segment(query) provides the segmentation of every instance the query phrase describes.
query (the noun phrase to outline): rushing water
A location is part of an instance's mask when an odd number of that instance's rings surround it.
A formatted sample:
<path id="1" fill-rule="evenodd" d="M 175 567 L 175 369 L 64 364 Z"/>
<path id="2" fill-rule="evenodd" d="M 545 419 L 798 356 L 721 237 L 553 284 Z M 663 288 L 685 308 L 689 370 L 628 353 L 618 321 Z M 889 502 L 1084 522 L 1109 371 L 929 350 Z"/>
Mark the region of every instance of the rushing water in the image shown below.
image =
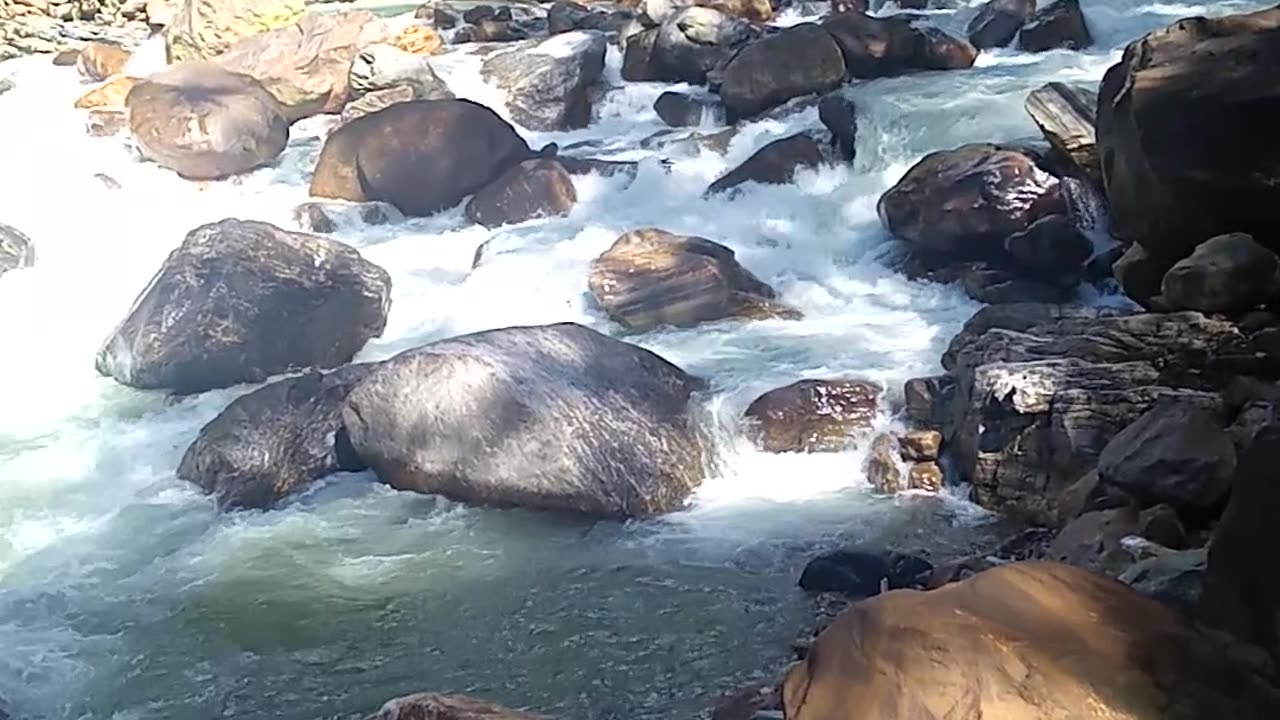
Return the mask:
<path id="1" fill-rule="evenodd" d="M 616 333 L 586 295 L 587 263 L 627 228 L 653 225 L 723 241 L 807 317 L 802 322 L 728 322 L 628 337 L 713 381 L 725 470 L 707 482 L 688 510 L 652 523 L 593 524 L 529 512 L 475 509 L 383 488 L 364 473 L 337 477 L 279 510 L 223 515 L 172 473 L 195 432 L 247 386 L 176 400 L 122 387 L 94 375 L 93 353 L 172 248 L 197 224 L 237 215 L 291 227 L 290 210 L 303 199 L 327 118 L 300 123 L 279 165 L 203 188 L 136 159 L 122 138 L 89 139 L 71 102 L 86 89 L 72 71 L 37 56 L 0 65 L 18 88 L 0 98 L 0 220 L 22 228 L 37 243 L 37 266 L 0 277 L 0 695 L 22 719 L 357 718 L 390 697 L 417 690 L 465 691 L 574 718 L 688 718 L 715 696 L 787 661 L 789 641 L 810 622 L 811 609 L 793 583 L 808 554 L 852 539 L 927 549 L 941 557 L 983 542 L 994 532 L 982 514 L 961 502 L 918 496 L 874 498 L 865 486 L 859 453 L 767 456 L 743 445 L 734 421 L 758 392 L 805 377 L 848 375 L 881 380 L 894 389 L 907 377 L 936 371 L 939 352 L 976 306 L 955 289 L 907 281 L 878 262 L 887 240 L 875 217 L 874 201 L 920 154 L 966 142 L 1036 136 L 1022 105 L 1027 92 L 1048 80 L 1097 81 L 1125 42 L 1182 16 L 1240 11 L 1262 4 L 1223 2 L 1207 6 L 1090 0 L 1084 6 L 1101 46 L 1092 52 L 984 53 L 975 69 L 864 82 L 847 88 L 860 107 L 858 157 L 853 167 L 805 173 L 790 187 L 752 187 L 735 199 L 700 199 L 705 185 L 769 139 L 818 125 L 814 109 L 745 126 L 722 157 L 693 143 L 641 144 L 663 128 L 650 107 L 662 84 L 621 84 L 615 50 L 606 77 L 617 86 L 600 104 L 591 129 L 563 134 L 527 134 L 531 145 L 591 143 L 604 155 L 642 160 L 638 178 L 577 178 L 580 203 L 570 216 L 491 231 L 466 225 L 459 210 L 393 227 L 350 229 L 337 233 L 393 275 L 393 305 L 386 332 L 359 356 L 371 360 L 438 338 L 499 326 L 571 320 Z M 458 95 L 493 104 L 502 97 L 479 81 L 477 59 L 460 53 L 436 61 Z M 936 23 L 959 32 L 974 9 L 935 12 Z M 154 65 L 155 44 L 136 59 L 137 71 Z M 472 271 L 473 254 L 488 239 L 486 260 Z"/>

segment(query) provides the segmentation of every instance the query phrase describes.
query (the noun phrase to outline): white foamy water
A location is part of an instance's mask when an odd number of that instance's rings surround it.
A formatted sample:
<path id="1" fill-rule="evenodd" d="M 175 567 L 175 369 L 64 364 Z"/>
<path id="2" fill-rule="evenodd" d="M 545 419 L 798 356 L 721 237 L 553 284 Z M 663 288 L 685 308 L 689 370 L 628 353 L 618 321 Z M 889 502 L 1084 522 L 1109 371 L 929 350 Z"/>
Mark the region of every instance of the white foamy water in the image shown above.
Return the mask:
<path id="1" fill-rule="evenodd" d="M 386 332 L 359 355 L 365 361 L 452 335 L 508 325 L 574 321 L 620 336 L 588 298 L 587 264 L 627 229 L 653 225 L 720 240 L 807 316 L 803 321 L 729 322 L 625 336 L 713 382 L 710 406 L 725 459 L 685 512 L 647 523 L 595 524 L 525 512 L 476 509 L 382 488 L 366 474 L 340 475 L 275 511 L 219 515 L 210 501 L 172 477 L 178 460 L 199 429 L 247 386 L 176 400 L 119 386 L 94 374 L 93 354 L 165 258 L 192 227 L 227 217 L 253 218 L 291 227 L 329 118 L 298 123 L 281 162 L 243 177 L 202 187 L 137 159 L 123 138 L 88 138 L 72 101 L 87 89 L 73 73 L 37 56 L 0 65 L 18 88 L 0 97 L 0 219 L 33 237 L 38 264 L 0 277 L 0 692 L 20 719 L 358 718 L 391 696 L 419 690 L 466 691 L 572 718 L 690 718 L 716 695 L 786 661 L 789 641 L 809 622 L 809 605 L 793 584 L 807 556 L 850 539 L 929 549 L 941 557 L 988 539 L 987 517 L 963 503 L 924 496 L 874 497 L 867 491 L 859 453 L 766 456 L 749 448 L 735 430 L 742 409 L 761 392 L 806 377 L 850 376 L 883 381 L 895 394 L 906 377 L 936 372 L 942 348 L 977 306 L 956 289 L 905 280 L 878 262 L 887 240 L 875 216 L 876 198 L 924 153 L 968 142 L 1035 137 L 1022 105 L 1027 92 L 1048 80 L 1097 81 L 1125 41 L 1185 15 L 1250 10 L 1261 2 L 1204 6 L 1085 0 L 1100 50 L 1026 55 L 1006 50 L 984 55 L 971 71 L 923 74 L 856 84 L 846 90 L 859 106 L 858 158 L 853 166 L 804 173 L 789 187 L 750 187 L 735 198 L 700 198 L 707 184 L 771 139 L 818 125 L 815 109 L 745 125 L 722 156 L 691 142 L 653 142 L 665 129 L 650 106 L 667 84 L 621 84 L 615 50 L 605 77 L 614 85 L 589 129 L 567 133 L 524 133 L 533 147 L 553 141 L 572 154 L 641 160 L 637 178 L 577 177 L 579 203 L 570 216 L 492 230 L 467 226 L 459 209 L 409 223 L 337 233 L 393 275 L 393 304 Z M 495 105 L 503 98 L 479 80 L 477 58 L 460 53 L 437 60 L 436 68 L 460 96 Z M 948 31 L 961 30 L 974 9 L 930 13 Z M 487 241 L 484 261 L 473 271 L 472 256 Z M 156 45 L 136 64 L 155 67 Z"/>

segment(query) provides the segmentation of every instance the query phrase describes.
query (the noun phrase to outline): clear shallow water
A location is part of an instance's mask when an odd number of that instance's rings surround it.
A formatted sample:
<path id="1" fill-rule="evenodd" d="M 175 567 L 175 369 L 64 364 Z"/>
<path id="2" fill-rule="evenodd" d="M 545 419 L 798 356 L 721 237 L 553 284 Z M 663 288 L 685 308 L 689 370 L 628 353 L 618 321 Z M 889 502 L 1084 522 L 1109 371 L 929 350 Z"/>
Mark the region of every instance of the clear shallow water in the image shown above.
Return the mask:
<path id="1" fill-rule="evenodd" d="M 357 718 L 391 696 L 419 690 L 466 691 L 575 718 L 684 718 L 709 705 L 710 698 L 786 661 L 789 641 L 811 621 L 810 606 L 793 584 L 807 556 L 849 539 L 956 553 L 995 534 L 982 514 L 964 504 L 917 496 L 878 499 L 867 492 L 859 452 L 809 457 L 762 455 L 744 446 L 733 427 L 742 410 L 759 392 L 805 377 L 849 375 L 880 380 L 895 391 L 906 377 L 935 371 L 944 344 L 977 307 L 955 289 L 906 281 L 877 262 L 887 240 L 875 217 L 874 201 L 920 154 L 966 142 L 1036 136 L 1022 106 L 1026 93 L 1048 80 L 1096 81 L 1127 40 L 1185 15 L 1259 8 L 1261 3 L 1214 3 L 1212 7 L 1085 0 L 1086 11 L 1106 50 L 1028 56 L 1005 51 L 982 56 L 976 69 L 866 82 L 847 89 L 860 107 L 858 159 L 853 167 L 804 173 L 792 187 L 752 187 L 733 200 L 699 198 L 705 185 L 770 139 L 818 125 L 815 109 L 745 126 L 722 156 L 683 142 L 643 151 L 640 142 L 663 130 L 650 105 L 666 86 L 630 84 L 603 99 L 591 129 L 564 134 L 526 133 L 531 144 L 593 142 L 606 155 L 643 160 L 637 179 L 580 177 L 580 204 L 569 217 L 490 231 L 465 225 L 458 209 L 427 220 L 337 234 L 392 273 L 394 288 L 389 327 L 359 357 L 370 360 L 449 335 L 508 325 L 572 320 L 619 335 L 588 300 L 587 263 L 627 229 L 651 224 L 724 242 L 807 316 L 802 322 L 725 323 L 627 337 L 714 382 L 711 404 L 726 461 L 721 477 L 710 478 L 687 511 L 649 523 L 595 524 L 527 512 L 472 509 L 374 486 L 366 474 L 340 476 L 278 511 L 223 516 L 172 474 L 195 432 L 248 386 L 177 400 L 120 387 L 93 374 L 93 354 L 167 255 L 192 227 L 232 215 L 291 226 L 328 119 L 295 125 L 289 149 L 277 166 L 203 188 L 136 160 L 122 138 L 89 139 L 71 102 L 86 89 L 72 71 L 33 57 L 0 65 L 19 87 L 0 98 L 0 219 L 25 231 L 37 244 L 37 266 L 0 279 L 0 649 L 0 693 L 21 718 Z M 436 62 L 459 96 L 497 104 L 502 96 L 479 82 L 476 59 L 460 54 Z M 934 18 L 949 31 L 964 27 L 972 8 Z M 485 261 L 471 270 L 476 247 L 488 240 Z M 94 174 L 106 173 L 122 186 L 111 191 Z M 620 86 L 615 52 L 607 76 Z"/>

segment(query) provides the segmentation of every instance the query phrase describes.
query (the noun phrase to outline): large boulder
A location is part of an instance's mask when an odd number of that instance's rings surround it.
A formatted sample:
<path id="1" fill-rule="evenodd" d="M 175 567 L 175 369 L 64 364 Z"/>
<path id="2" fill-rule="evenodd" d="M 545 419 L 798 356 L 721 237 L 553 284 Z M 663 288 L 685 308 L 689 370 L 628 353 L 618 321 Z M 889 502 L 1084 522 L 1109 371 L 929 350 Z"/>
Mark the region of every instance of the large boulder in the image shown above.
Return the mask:
<path id="1" fill-rule="evenodd" d="M 646 517 L 678 509 L 707 474 L 711 459 L 691 398 L 705 384 L 652 353 L 570 322 L 555 325 L 506 328 L 452 338 L 410 350 L 380 364 L 349 396 L 343 418 L 356 453 L 369 463 L 380 479 L 398 489 L 443 495 L 460 502 L 565 510 L 606 517 Z"/>
<path id="2" fill-rule="evenodd" d="M 966 30 L 969 42 L 980 50 L 1006 46 L 1010 44 L 1024 25 L 1031 19 L 1036 9 L 1036 0 L 988 0 L 981 7 L 968 24 Z"/>
<path id="3" fill-rule="evenodd" d="M 877 208 L 882 222 L 893 235 L 922 250 L 942 253 L 951 257 L 978 260 L 1004 257 L 1006 237 L 1026 230 L 1039 219 L 1068 211 L 1058 179 L 1038 165 L 1034 157 L 1016 148 L 987 144 L 968 144 L 952 150 L 929 153 L 909 169 L 902 179 L 880 198 Z"/>
<path id="4" fill-rule="evenodd" d="M 731 59 L 725 68 L 719 92 L 726 108 L 730 122 L 753 116 L 798 97 L 830 91 L 842 85 L 845 74 L 845 66 L 840 48 L 831 36 L 815 23 L 802 23 L 748 45 Z"/>
<path id="5" fill-rule="evenodd" d="M 776 292 L 738 263 L 731 249 L 701 237 L 680 236 L 655 228 L 632 230 L 619 237 L 609 249 L 592 262 L 589 286 L 594 297 L 611 319 L 632 331 L 642 332 L 664 325 L 687 327 L 706 322 L 735 317 L 747 318 L 795 315 L 793 311 L 775 302 Z"/>
<path id="6" fill-rule="evenodd" d="M 1236 358 L 1249 354 L 1248 342 L 1234 324 L 1193 313 L 1153 314 L 1076 306 L 1008 305 L 985 307 L 969 321 L 943 354 L 943 366 L 950 372 L 953 388 L 937 396 L 940 407 L 922 412 L 938 421 L 958 470 L 973 484 L 975 498 L 980 504 L 1041 522 L 1053 522 L 1060 493 L 1096 466 L 1109 441 L 1166 397 L 1211 411 L 1222 409 L 1220 394 L 1204 389 L 1205 384 L 1234 375 Z"/>
<path id="7" fill-rule="evenodd" d="M 1097 92 L 1092 88 L 1055 82 L 1051 82 L 1029 94 L 1025 103 L 1025 108 L 1054 150 L 1071 163 L 1088 179 L 1101 186 L 1102 178 L 1096 139 Z"/>
<path id="8" fill-rule="evenodd" d="M 0 223 L 0 277 L 7 271 L 32 266 L 35 260 L 35 250 L 32 242 L 29 237 L 15 228 L 6 224 Z"/>
<path id="9" fill-rule="evenodd" d="M 1040 7 L 1018 34 L 1018 48 L 1027 52 L 1041 52 L 1058 48 L 1081 50 L 1093 45 L 1093 39 L 1078 0 L 1051 0 L 1050 4 Z"/>
<path id="10" fill-rule="evenodd" d="M 705 194 L 709 196 L 727 192 L 747 182 L 766 184 L 787 184 L 793 180 L 797 171 L 802 168 L 816 168 L 824 162 L 821 149 L 809 135 L 801 133 L 772 141 L 759 149 L 740 165 L 710 184 Z"/>
<path id="11" fill-rule="evenodd" d="M 1270 424 L 1260 429 L 1239 464 L 1232 486 L 1231 498 L 1214 534 L 1208 553 L 1208 568 L 1201 611 L 1207 621 L 1265 649 L 1280 661 L 1280 563 L 1272 551 L 1280 540 L 1280 483 L 1276 483 L 1276 459 L 1280 451 L 1280 425 Z"/>
<path id="12" fill-rule="evenodd" d="M 537 131 L 560 131 L 587 127 L 592 113 L 591 92 L 602 76 L 607 42 L 604 34 L 596 31 L 573 31 L 530 42 L 514 49 L 492 55 L 483 62 L 481 73 L 486 81 L 506 92 L 508 109 L 513 120 L 525 128 Z"/>
<path id="13" fill-rule="evenodd" d="M 1207 238 L 1230 232 L 1247 232 L 1275 251 L 1280 248 L 1280 147 L 1273 140 L 1271 128 L 1280 123 L 1280 76 L 1274 71 L 1280 61 L 1280 7 L 1249 14 L 1214 18 L 1189 18 L 1152 33 L 1127 47 L 1120 62 L 1108 70 L 1101 84 L 1098 109 L 1098 144 L 1111 212 L 1112 232 L 1118 237 L 1140 243 L 1153 253 L 1178 260 Z"/>
<path id="14" fill-rule="evenodd" d="M 627 40 L 622 71 L 623 80 L 705 83 L 711 71 L 759 33 L 750 22 L 711 8 L 694 6 L 675 11 L 658 26 L 637 34 Z"/>
<path id="15" fill-rule="evenodd" d="M 198 485 L 207 492 L 216 496 L 220 505 L 229 508 L 265 508 L 327 476 L 340 471 L 360 471 L 367 467 L 352 450 L 340 416 L 349 392 L 375 367 L 371 363 L 345 366 L 327 374 L 316 371 L 274 382 L 236 399 L 202 430 L 184 455 L 176 472 L 178 478 Z"/>
<path id="16" fill-rule="evenodd" d="M 477 698 L 459 695 L 445 695 L 433 693 L 419 693 L 394 699 L 383 705 L 378 712 L 370 716 L 365 720 L 541 720 L 540 716 L 520 711 L 511 710 Z"/>
<path id="17" fill-rule="evenodd" d="M 756 445 L 767 452 L 837 452 L 847 449 L 849 445 L 869 433 L 884 389 L 873 383 L 862 381 L 808 379 L 769 391 L 754 400 L 743 414 L 749 425 L 749 433 Z"/>
<path id="18" fill-rule="evenodd" d="M 300 368 L 332 368 L 349 362 L 368 340 L 382 334 L 390 302 L 390 279 L 386 271 L 362 258 L 356 250 L 342 243 L 317 236 L 286 231 L 264 222 L 229 219 L 195 228 L 171 255 L 97 354 L 97 372 L 133 387 L 167 389 L 181 395 L 248 382 L 259 382 L 272 375 Z"/>
<path id="19" fill-rule="evenodd" d="M 846 12 L 828 16 L 821 23 L 822 28 L 832 35 L 844 54 L 846 68 L 851 76 L 858 78 L 876 78 L 927 70 L 965 69 L 972 66 L 977 56 L 977 49 L 965 41 L 950 36 L 934 28 L 916 25 L 912 19 L 898 16 L 875 17 L 855 12 Z"/>
<path id="20" fill-rule="evenodd" d="M 229 70 L 256 78 L 278 99 L 290 122 L 317 114 L 339 112 L 348 100 L 348 73 L 353 61 L 361 49 L 371 44 L 388 41 L 393 36 L 388 26 L 369 12 L 362 11 L 305 15 L 299 22 L 240 40 L 214 61 Z"/>
<path id="21" fill-rule="evenodd" d="M 218 179 L 245 172 L 272 162 L 282 153 L 288 141 L 289 123 L 284 111 L 274 96 L 252 77 L 232 72 L 212 63 L 194 62 L 175 65 L 136 83 L 126 98 L 129 127 L 142 155 L 188 179 L 207 180 Z"/>
<path id="22" fill-rule="evenodd" d="M 823 553 L 815 557 L 806 564 L 798 583 L 801 589 L 814 593 L 836 592 L 858 599 L 879 595 L 883 589 L 923 588 L 934 570 L 933 565 L 920 557 L 906 553 L 848 548 Z"/>
<path id="23" fill-rule="evenodd" d="M 164 30 L 167 61 L 171 63 L 212 59 L 241 39 L 293 24 L 303 17 L 306 3 L 302 0 L 179 0 L 178 9 Z"/>
<path id="24" fill-rule="evenodd" d="M 567 215 L 577 201 L 576 191 L 569 173 L 559 161 L 553 158 L 537 158 L 520 163 L 489 185 L 478 191 L 466 205 L 465 212 L 469 219 L 486 227 L 494 227 L 539 218 Z"/>
<path id="25" fill-rule="evenodd" d="M 427 216 L 455 206 L 466 197 L 494 181 L 512 167 L 533 156 L 528 146 L 509 124 L 490 109 L 468 100 L 428 100 L 397 103 L 344 124 L 328 137 L 322 149 L 310 188 L 311 196 L 357 201 L 379 200 L 391 203 L 407 215 Z"/>
<path id="26" fill-rule="evenodd" d="M 1164 276 L 1161 283 L 1161 292 L 1166 306 L 1172 309 L 1190 309 L 1205 312 L 1243 312 L 1260 305 L 1276 295 L 1280 287 L 1280 258 L 1245 233 L 1232 233 L 1212 238 L 1197 246 L 1191 255 L 1176 263 Z"/>
<path id="27" fill-rule="evenodd" d="M 933 591 L 895 590 L 854 605 L 823 631 L 802 662 L 790 671 L 782 688 L 783 711 L 787 720 L 906 720 L 948 718 L 1114 720 L 1200 720 L 1204 718 L 1259 718 L 1280 716 L 1280 698 L 1271 664 L 1222 635 L 1203 630 L 1164 606 L 1115 581 L 1079 568 L 1044 561 L 1002 565 Z"/>

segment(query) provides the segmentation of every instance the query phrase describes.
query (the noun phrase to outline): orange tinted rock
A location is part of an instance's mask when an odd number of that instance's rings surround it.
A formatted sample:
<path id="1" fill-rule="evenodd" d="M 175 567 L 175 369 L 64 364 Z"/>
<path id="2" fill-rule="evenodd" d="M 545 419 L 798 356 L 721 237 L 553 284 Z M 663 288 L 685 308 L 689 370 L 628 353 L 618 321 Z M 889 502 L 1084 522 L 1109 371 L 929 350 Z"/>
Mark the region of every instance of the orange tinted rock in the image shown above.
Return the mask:
<path id="1" fill-rule="evenodd" d="M 435 30 L 425 26 L 410 26 L 400 33 L 390 44 L 398 48 L 417 55 L 432 55 L 440 53 L 443 48 L 443 40 Z"/>
<path id="2" fill-rule="evenodd" d="M 137 81 L 133 77 L 120 76 L 90 91 L 78 99 L 75 103 L 75 107 L 79 109 L 88 109 L 114 107 L 124 107 L 127 96 Z"/>

